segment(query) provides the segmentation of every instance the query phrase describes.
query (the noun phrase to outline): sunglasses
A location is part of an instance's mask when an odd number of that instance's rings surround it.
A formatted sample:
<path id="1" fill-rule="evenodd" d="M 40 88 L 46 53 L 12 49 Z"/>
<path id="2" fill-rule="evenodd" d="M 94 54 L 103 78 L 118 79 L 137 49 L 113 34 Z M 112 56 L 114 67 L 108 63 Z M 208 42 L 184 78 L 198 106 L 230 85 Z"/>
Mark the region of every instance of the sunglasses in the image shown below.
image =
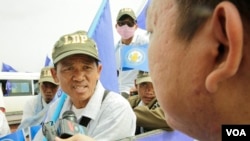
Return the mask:
<path id="1" fill-rule="evenodd" d="M 127 25 L 130 27 L 132 27 L 136 24 L 135 23 L 134 21 L 119 21 L 116 23 L 120 26 L 122 26 L 126 24 Z"/>

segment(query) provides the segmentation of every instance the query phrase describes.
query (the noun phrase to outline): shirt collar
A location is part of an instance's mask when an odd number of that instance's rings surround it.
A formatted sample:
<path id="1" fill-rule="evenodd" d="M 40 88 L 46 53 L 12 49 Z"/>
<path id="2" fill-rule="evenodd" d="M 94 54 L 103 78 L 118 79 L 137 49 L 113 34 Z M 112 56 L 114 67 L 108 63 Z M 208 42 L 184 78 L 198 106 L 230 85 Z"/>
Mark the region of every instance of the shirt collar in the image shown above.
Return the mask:
<path id="1" fill-rule="evenodd" d="M 85 108 L 83 108 L 82 115 L 83 116 L 88 117 L 94 120 L 95 120 L 101 108 L 103 93 L 104 95 L 104 88 L 101 83 L 102 82 L 98 81 L 96 87 L 96 88 L 93 95 L 91 97 Z M 70 110 L 71 105 L 72 107 L 72 102 L 70 101 L 70 97 L 68 96 L 64 104 L 62 111 L 65 111 Z M 60 112 L 61 116 L 62 116 L 63 112 Z"/>

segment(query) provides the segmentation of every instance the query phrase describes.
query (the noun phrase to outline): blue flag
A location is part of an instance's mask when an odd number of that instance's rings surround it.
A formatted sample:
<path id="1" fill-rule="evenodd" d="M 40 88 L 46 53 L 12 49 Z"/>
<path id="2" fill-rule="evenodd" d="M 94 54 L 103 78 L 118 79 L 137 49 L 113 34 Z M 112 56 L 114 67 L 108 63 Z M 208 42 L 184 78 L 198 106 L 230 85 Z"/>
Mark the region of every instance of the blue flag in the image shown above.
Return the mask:
<path id="1" fill-rule="evenodd" d="M 88 34 L 88 35 L 94 39 L 98 46 L 99 58 L 101 60 L 102 68 L 101 77 L 100 79 L 105 88 L 113 91 L 118 92 L 118 83 L 116 65 L 115 58 L 115 54 L 114 43 L 112 23 L 110 9 L 109 0 L 103 0 L 99 9 L 89 29 Z"/>
<path id="2" fill-rule="evenodd" d="M 122 70 L 124 70 L 124 71 L 133 69 L 145 71 L 149 72 L 148 63 L 148 56 L 147 58 L 148 50 L 148 44 L 144 44 L 146 45 L 138 46 L 124 46 L 121 50 L 121 54 L 125 55 L 124 56 L 121 61 L 122 63 Z"/>
<path id="3" fill-rule="evenodd" d="M 17 72 L 13 67 L 7 64 L 3 63 L 2 64 L 2 72 Z"/>
<path id="4" fill-rule="evenodd" d="M 151 0 L 147 0 L 147 1 L 144 7 L 138 16 L 137 19 L 138 26 L 142 29 L 146 30 L 146 19 L 148 6 L 150 5 Z"/>
<path id="5" fill-rule="evenodd" d="M 33 126 L 29 127 L 29 137 L 31 141 L 33 141 L 35 136 L 42 126 L 40 125 L 35 125 L 37 126 Z"/>
<path id="6" fill-rule="evenodd" d="M 25 134 L 24 136 L 23 130 L 16 130 L 16 131 L 12 133 L 2 137 L 0 137 L 0 141 L 25 141 L 26 139 Z"/>
<path id="7" fill-rule="evenodd" d="M 51 64 L 51 60 L 48 56 L 47 54 L 44 65 L 45 67 L 50 65 Z"/>

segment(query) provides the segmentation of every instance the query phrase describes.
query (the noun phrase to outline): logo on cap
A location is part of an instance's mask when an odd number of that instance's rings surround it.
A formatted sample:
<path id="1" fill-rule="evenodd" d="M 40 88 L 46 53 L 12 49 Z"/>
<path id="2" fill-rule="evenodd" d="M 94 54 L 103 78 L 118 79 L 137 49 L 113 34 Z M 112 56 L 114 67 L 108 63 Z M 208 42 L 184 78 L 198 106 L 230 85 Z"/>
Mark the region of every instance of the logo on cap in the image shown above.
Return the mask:
<path id="1" fill-rule="evenodd" d="M 51 77 L 52 75 L 50 69 L 45 69 L 41 72 L 41 76 L 44 77 Z"/>
<path id="2" fill-rule="evenodd" d="M 65 45 L 77 43 L 85 43 L 88 39 L 89 38 L 85 35 L 74 34 L 72 35 L 68 35 L 64 36 L 65 41 L 64 44 Z"/>
<path id="3" fill-rule="evenodd" d="M 130 8 L 125 8 L 121 9 L 121 12 L 132 12 L 134 11 Z"/>

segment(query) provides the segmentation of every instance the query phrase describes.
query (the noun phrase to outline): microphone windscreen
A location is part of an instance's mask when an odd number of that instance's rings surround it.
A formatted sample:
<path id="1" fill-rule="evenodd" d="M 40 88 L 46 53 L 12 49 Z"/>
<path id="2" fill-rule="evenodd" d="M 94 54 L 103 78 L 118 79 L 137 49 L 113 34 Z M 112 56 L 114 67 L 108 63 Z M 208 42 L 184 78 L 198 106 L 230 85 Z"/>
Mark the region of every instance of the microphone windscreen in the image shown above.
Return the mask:
<path id="1" fill-rule="evenodd" d="M 73 111 L 69 110 L 70 111 L 65 111 L 62 116 L 62 119 L 66 119 L 76 123 L 77 121 L 77 119 L 75 113 Z"/>

